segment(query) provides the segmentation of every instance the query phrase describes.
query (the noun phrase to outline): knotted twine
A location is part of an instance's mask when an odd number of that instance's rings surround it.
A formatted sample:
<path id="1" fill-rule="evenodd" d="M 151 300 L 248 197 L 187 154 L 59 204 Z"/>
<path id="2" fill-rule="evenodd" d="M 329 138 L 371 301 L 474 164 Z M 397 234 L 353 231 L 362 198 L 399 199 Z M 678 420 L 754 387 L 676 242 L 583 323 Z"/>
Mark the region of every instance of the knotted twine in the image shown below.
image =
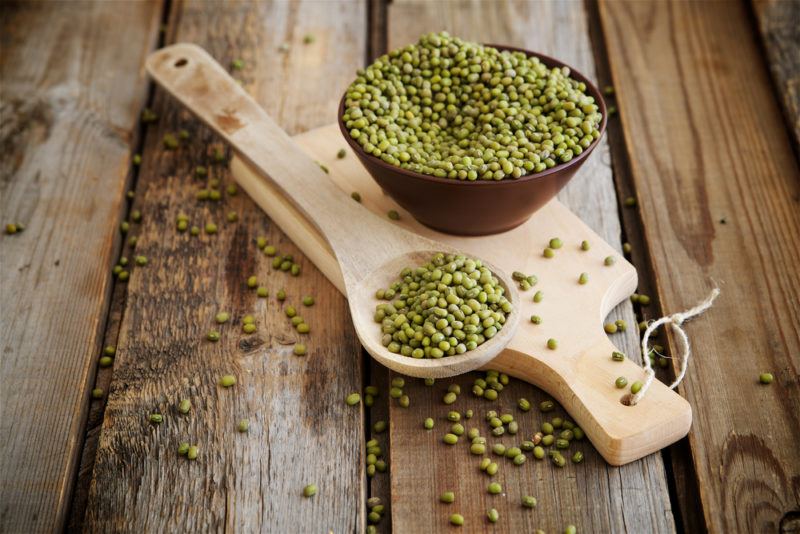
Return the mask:
<path id="1" fill-rule="evenodd" d="M 644 370 L 646 378 L 642 387 L 638 393 L 631 395 L 628 401 L 630 405 L 635 405 L 643 398 L 655 378 L 655 374 L 649 356 L 648 342 L 652 333 L 662 325 L 669 324 L 675 333 L 680 345 L 678 353 L 682 353 L 680 372 L 669 388 L 674 389 L 681 382 L 685 375 L 691 353 L 691 349 L 688 337 L 682 327 L 683 322 L 701 314 L 712 306 L 720 291 L 716 286 L 710 293 L 708 297 L 691 309 L 663 317 L 649 324 L 642 338 L 641 347 L 644 363 Z"/>

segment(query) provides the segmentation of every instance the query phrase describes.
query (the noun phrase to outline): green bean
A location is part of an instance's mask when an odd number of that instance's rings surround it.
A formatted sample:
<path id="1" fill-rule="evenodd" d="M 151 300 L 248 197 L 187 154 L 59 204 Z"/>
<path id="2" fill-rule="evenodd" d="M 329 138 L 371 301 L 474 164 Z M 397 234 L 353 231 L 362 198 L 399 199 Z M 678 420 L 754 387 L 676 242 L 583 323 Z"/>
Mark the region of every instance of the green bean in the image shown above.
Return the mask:
<path id="1" fill-rule="evenodd" d="M 536 315 L 532 315 L 530 318 L 531 323 L 536 324 L 541 324 L 542 320 L 540 316 Z"/>
<path id="2" fill-rule="evenodd" d="M 243 419 L 238 422 L 237 428 L 238 432 L 243 433 L 248 432 L 249 430 L 249 422 L 247 419 Z"/>
<path id="3" fill-rule="evenodd" d="M 307 485 L 303 488 L 303 496 L 307 498 L 308 498 L 312 497 L 316 495 L 318 490 L 317 485 L 312 483 Z"/>
<path id="4" fill-rule="evenodd" d="M 190 447 L 188 442 L 181 442 L 179 445 L 178 450 L 178 454 L 184 456 L 182 455 L 187 455 L 188 452 Z"/>
<path id="5" fill-rule="evenodd" d="M 471 454 L 478 455 L 482 455 L 486 452 L 486 448 L 485 444 L 475 443 L 474 443 L 470 446 L 470 450 Z"/>
<path id="6" fill-rule="evenodd" d="M 452 525 L 457 526 L 463 526 L 464 524 L 464 517 L 460 514 L 455 513 L 450 515 L 449 520 Z"/>
<path id="7" fill-rule="evenodd" d="M 543 257 L 550 259 L 551 258 L 555 257 L 555 253 L 553 249 L 548 247 L 543 250 Z"/>
<path id="8" fill-rule="evenodd" d="M 492 508 L 487 511 L 487 518 L 490 523 L 496 523 L 499 519 L 499 512 L 494 508 Z"/>
<path id="9" fill-rule="evenodd" d="M 373 426 L 373 431 L 376 433 L 380 433 L 384 432 L 387 428 L 388 426 L 386 422 L 382 420 L 375 422 Z"/>
<path id="10" fill-rule="evenodd" d="M 572 455 L 571 459 L 573 463 L 580 463 L 583 461 L 584 457 L 583 453 L 581 451 L 577 451 Z"/>
<path id="11" fill-rule="evenodd" d="M 527 412 L 531 409 L 531 404 L 528 400 L 524 398 L 520 398 L 517 403 L 519 409 L 523 411 L 523 412 Z"/>
<path id="12" fill-rule="evenodd" d="M 499 469 L 499 465 L 495 462 L 491 462 L 486 468 L 486 472 L 489 476 L 493 476 L 497 473 Z"/>
<path id="13" fill-rule="evenodd" d="M 91 397 L 94 399 L 102 399 L 104 395 L 104 390 L 101 388 L 93 388 L 91 392 Z"/>
<path id="14" fill-rule="evenodd" d="M 345 400 L 346 404 L 350 406 L 354 406 L 360 402 L 361 401 L 361 397 L 359 393 L 357 392 L 353 392 L 347 396 Z"/>
<path id="15" fill-rule="evenodd" d="M 102 368 L 110 367 L 113 363 L 113 359 L 112 358 L 107 356 L 104 356 L 98 359 L 98 365 Z"/>
<path id="16" fill-rule="evenodd" d="M 179 145 L 178 138 L 174 134 L 170 133 L 166 133 L 163 138 L 163 144 L 166 149 L 171 150 L 177 149 Z"/>
<path id="17" fill-rule="evenodd" d="M 566 464 L 566 460 L 563 455 L 556 451 L 552 451 L 554 452 L 551 452 L 551 459 L 554 464 L 558 467 L 564 467 Z"/>
<path id="18" fill-rule="evenodd" d="M 561 239 L 557 237 L 550 239 L 549 244 L 549 248 L 554 249 L 560 249 L 563 245 L 563 243 Z"/>
<path id="19" fill-rule="evenodd" d="M 434 428 L 434 420 L 431 418 L 426 418 L 423 424 L 423 425 L 426 430 L 430 430 Z"/>
<path id="20" fill-rule="evenodd" d="M 400 217 L 399 213 L 395 210 L 389 210 L 387 214 L 388 218 L 392 220 L 398 220 L 401 218 Z"/>
<path id="21" fill-rule="evenodd" d="M 580 247 L 582 251 L 586 251 L 590 250 L 590 245 L 589 241 L 585 240 L 584 239 L 581 243 Z"/>
<path id="22" fill-rule="evenodd" d="M 762 384 L 770 384 L 773 382 L 774 378 L 773 374 L 768 372 L 764 372 L 766 373 L 761 373 L 759 376 L 759 382 Z"/>
<path id="23" fill-rule="evenodd" d="M 617 378 L 615 382 L 615 386 L 620 389 L 624 388 L 627 384 L 628 382 L 626 378 L 622 376 L 621 376 Z"/>
<path id="24" fill-rule="evenodd" d="M 351 194 L 351 198 L 357 202 L 359 202 L 359 204 L 362 200 L 360 193 L 356 192 L 352 192 Z"/>
<path id="25" fill-rule="evenodd" d="M 209 341 L 216 342 L 220 340 L 220 334 L 217 330 L 212 330 L 208 332 L 206 337 Z"/>
<path id="26" fill-rule="evenodd" d="M 557 340 L 551 338 L 547 340 L 547 348 L 551 350 L 556 350 L 558 345 L 558 344 Z"/>
<path id="27" fill-rule="evenodd" d="M 191 409 L 192 405 L 191 406 L 191 401 L 187 399 L 182 399 L 184 400 L 181 400 L 177 408 L 180 413 L 185 414 L 189 413 Z"/>
<path id="28" fill-rule="evenodd" d="M 300 343 L 296 343 L 294 346 L 293 351 L 294 355 L 301 356 L 306 355 L 307 351 L 306 347 L 304 344 Z"/>
<path id="29" fill-rule="evenodd" d="M 515 179 L 527 174 L 540 172 L 571 160 L 590 146 L 598 136 L 602 116 L 594 99 L 587 94 L 585 85 L 569 78 L 569 70 L 548 68 L 538 59 L 519 52 L 509 52 L 455 38 L 443 33 L 424 35 L 415 43 L 389 53 L 359 73 L 347 91 L 343 119 L 350 136 L 368 153 L 391 165 L 438 178 L 469 181 Z M 416 81 L 423 79 L 429 84 L 422 88 Z"/>
<path id="30" fill-rule="evenodd" d="M 537 505 L 537 501 L 536 497 L 528 496 L 527 495 L 522 497 L 521 502 L 522 506 L 526 508 L 535 508 Z"/>
<path id="31" fill-rule="evenodd" d="M 533 298 L 533 302 L 538 303 L 542 301 L 544 296 L 543 292 L 542 291 L 538 291 L 534 294 Z"/>
<path id="32" fill-rule="evenodd" d="M 499 483 L 493 482 L 488 485 L 487 489 L 488 493 L 494 495 L 502 493 L 502 487 Z"/>
<path id="33" fill-rule="evenodd" d="M 616 362 L 621 362 L 625 360 L 625 355 L 622 353 L 617 351 L 613 351 L 611 357 L 612 360 Z"/>
<path id="34" fill-rule="evenodd" d="M 309 307 L 314 305 L 315 301 L 313 297 L 309 296 L 305 296 L 302 300 L 303 305 Z"/>
<path id="35" fill-rule="evenodd" d="M 589 277 L 588 273 L 584 272 L 579 275 L 578 282 L 579 284 L 584 285 L 588 283 Z"/>
<path id="36" fill-rule="evenodd" d="M 618 328 L 616 324 L 614 323 L 605 323 L 603 329 L 604 327 L 604 331 L 608 334 L 613 334 L 617 332 Z"/>
<path id="37" fill-rule="evenodd" d="M 157 413 L 153 413 L 149 415 L 149 421 L 154 424 L 160 424 L 163 422 L 163 418 L 162 414 Z"/>
<path id="38" fill-rule="evenodd" d="M 194 460 L 198 457 L 199 451 L 199 447 L 195 445 L 190 445 L 187 451 L 187 458 L 190 460 Z"/>
<path id="39" fill-rule="evenodd" d="M 454 492 L 450 491 L 444 491 L 440 496 L 440 502 L 450 504 L 454 502 L 455 500 L 455 496 Z"/>
<path id="40" fill-rule="evenodd" d="M 539 407 L 540 411 L 544 413 L 552 411 L 555 407 L 555 403 L 551 400 L 545 400 L 540 403 Z"/>
<path id="41" fill-rule="evenodd" d="M 233 375 L 223 375 L 220 379 L 219 384 L 223 387 L 227 388 L 231 387 L 236 384 L 237 380 L 235 376 Z"/>
<path id="42" fill-rule="evenodd" d="M 631 386 L 630 390 L 632 394 L 636 395 L 640 391 L 643 386 L 642 382 L 639 381 L 635 381 Z"/>

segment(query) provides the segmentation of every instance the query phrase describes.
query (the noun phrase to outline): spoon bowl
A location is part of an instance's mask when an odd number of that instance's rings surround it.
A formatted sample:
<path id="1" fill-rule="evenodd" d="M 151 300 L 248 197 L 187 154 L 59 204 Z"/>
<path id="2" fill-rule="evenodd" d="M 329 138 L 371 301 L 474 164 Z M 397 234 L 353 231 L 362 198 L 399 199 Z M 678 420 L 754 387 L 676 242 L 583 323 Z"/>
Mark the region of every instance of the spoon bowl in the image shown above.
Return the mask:
<path id="1" fill-rule="evenodd" d="M 238 154 L 260 173 L 260 179 L 271 182 L 322 235 L 333 250 L 340 267 L 356 332 L 367 351 L 380 362 L 401 373 L 424 378 L 450 376 L 476 369 L 498 355 L 512 338 L 518 322 L 518 295 L 509 277 L 480 258 L 498 279 L 507 292 L 506 297 L 516 309 L 508 315 L 507 322 L 492 339 L 466 353 L 437 359 L 418 359 L 393 353 L 381 344 L 381 327 L 373 321 L 376 290 L 391 284 L 404 267 L 425 264 L 435 252 L 456 253 L 451 247 L 405 230 L 372 213 L 334 185 L 319 166 L 297 145 L 206 51 L 195 45 L 183 43 L 163 48 L 147 57 L 146 68 L 155 81 L 228 142 Z M 254 194 L 254 201 L 264 206 L 264 199 Z"/>
<path id="2" fill-rule="evenodd" d="M 491 360 L 509 343 L 518 325 L 520 314 L 517 310 L 519 306 L 519 295 L 514 284 L 509 284 L 505 275 L 497 268 L 484 260 L 480 260 L 495 274 L 504 290 L 506 298 L 514 305 L 514 310 L 507 315 L 506 323 L 493 338 L 481 345 L 460 355 L 447 356 L 440 359 L 422 358 L 414 358 L 391 352 L 382 346 L 380 324 L 373 320 L 374 307 L 381 301 L 375 298 L 375 290 L 387 287 L 398 279 L 398 273 L 407 266 L 421 265 L 429 261 L 432 255 L 443 250 L 414 251 L 406 253 L 391 259 L 361 280 L 354 292 L 348 291 L 349 306 L 360 342 L 373 357 L 387 367 L 402 374 L 423 378 L 442 378 L 457 375 L 480 368 Z"/>

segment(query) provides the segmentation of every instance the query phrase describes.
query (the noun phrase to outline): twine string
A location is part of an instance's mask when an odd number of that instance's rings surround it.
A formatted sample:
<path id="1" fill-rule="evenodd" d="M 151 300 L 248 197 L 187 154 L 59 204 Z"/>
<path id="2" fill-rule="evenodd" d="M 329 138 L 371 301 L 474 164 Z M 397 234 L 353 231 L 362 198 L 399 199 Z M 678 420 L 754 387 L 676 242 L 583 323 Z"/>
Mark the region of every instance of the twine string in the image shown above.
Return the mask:
<path id="1" fill-rule="evenodd" d="M 661 326 L 666 324 L 670 325 L 675 333 L 679 343 L 677 354 L 682 355 L 680 371 L 675 380 L 668 388 L 673 389 L 682 381 L 686 373 L 691 352 L 691 348 L 688 337 L 682 327 L 683 323 L 709 309 L 720 292 L 716 286 L 705 299 L 691 309 L 663 317 L 649 324 L 642 338 L 641 347 L 644 363 L 645 380 L 640 391 L 630 397 L 630 405 L 636 405 L 644 396 L 656 377 L 648 353 L 648 345 L 649 339 L 653 332 Z"/>

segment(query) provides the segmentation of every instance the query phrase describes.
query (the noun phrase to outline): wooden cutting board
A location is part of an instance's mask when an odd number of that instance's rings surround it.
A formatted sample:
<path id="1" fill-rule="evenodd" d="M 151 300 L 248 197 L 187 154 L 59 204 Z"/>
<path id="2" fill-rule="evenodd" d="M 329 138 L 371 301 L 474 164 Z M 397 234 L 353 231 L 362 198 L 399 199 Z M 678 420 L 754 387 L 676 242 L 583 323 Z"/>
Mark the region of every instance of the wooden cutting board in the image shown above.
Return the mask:
<path id="1" fill-rule="evenodd" d="M 424 236 L 447 243 L 461 250 L 486 258 L 507 272 L 519 271 L 538 276 L 538 284 L 531 289 L 520 293 L 522 321 L 514 338 L 504 352 L 486 366 L 527 381 L 545 390 L 562 404 L 609 463 L 621 465 L 663 448 L 686 435 L 691 424 L 691 407 L 685 400 L 660 382 L 655 381 L 643 399 L 635 406 L 627 406 L 620 401 L 629 389 L 617 389 L 614 384 L 617 377 L 626 376 L 629 384 L 645 378 L 643 370 L 634 361 L 614 362 L 611 353 L 617 350 L 603 329 L 603 320 L 612 308 L 635 291 L 637 280 L 635 268 L 561 203 L 554 199 L 518 228 L 499 235 L 475 237 L 454 236 L 434 231 L 418 223 L 379 188 L 348 148 L 335 123 L 293 137 L 311 156 L 329 169 L 329 178 L 347 193 L 358 192 L 366 208 L 384 217 L 392 208 L 400 213 L 398 225 Z M 326 242 L 309 222 L 284 198 L 270 181 L 252 170 L 236 157 L 231 165 L 234 178 L 341 292 L 344 288 L 338 264 Z M 559 237 L 564 243 L 551 260 L 541 254 L 552 237 Z M 559 342 L 556 350 L 547 349 L 546 343 L 551 337 Z M 585 272 L 590 277 L 587 284 L 578 284 L 578 277 Z M 531 315 L 541 316 L 541 325 L 528 322 Z M 592 245 L 588 251 L 581 250 L 580 244 L 585 239 Z M 340 149 L 348 150 L 346 158 L 339 159 L 335 156 Z M 544 294 L 539 303 L 532 302 L 537 290 Z M 616 260 L 607 267 L 604 261 L 610 255 Z"/>

